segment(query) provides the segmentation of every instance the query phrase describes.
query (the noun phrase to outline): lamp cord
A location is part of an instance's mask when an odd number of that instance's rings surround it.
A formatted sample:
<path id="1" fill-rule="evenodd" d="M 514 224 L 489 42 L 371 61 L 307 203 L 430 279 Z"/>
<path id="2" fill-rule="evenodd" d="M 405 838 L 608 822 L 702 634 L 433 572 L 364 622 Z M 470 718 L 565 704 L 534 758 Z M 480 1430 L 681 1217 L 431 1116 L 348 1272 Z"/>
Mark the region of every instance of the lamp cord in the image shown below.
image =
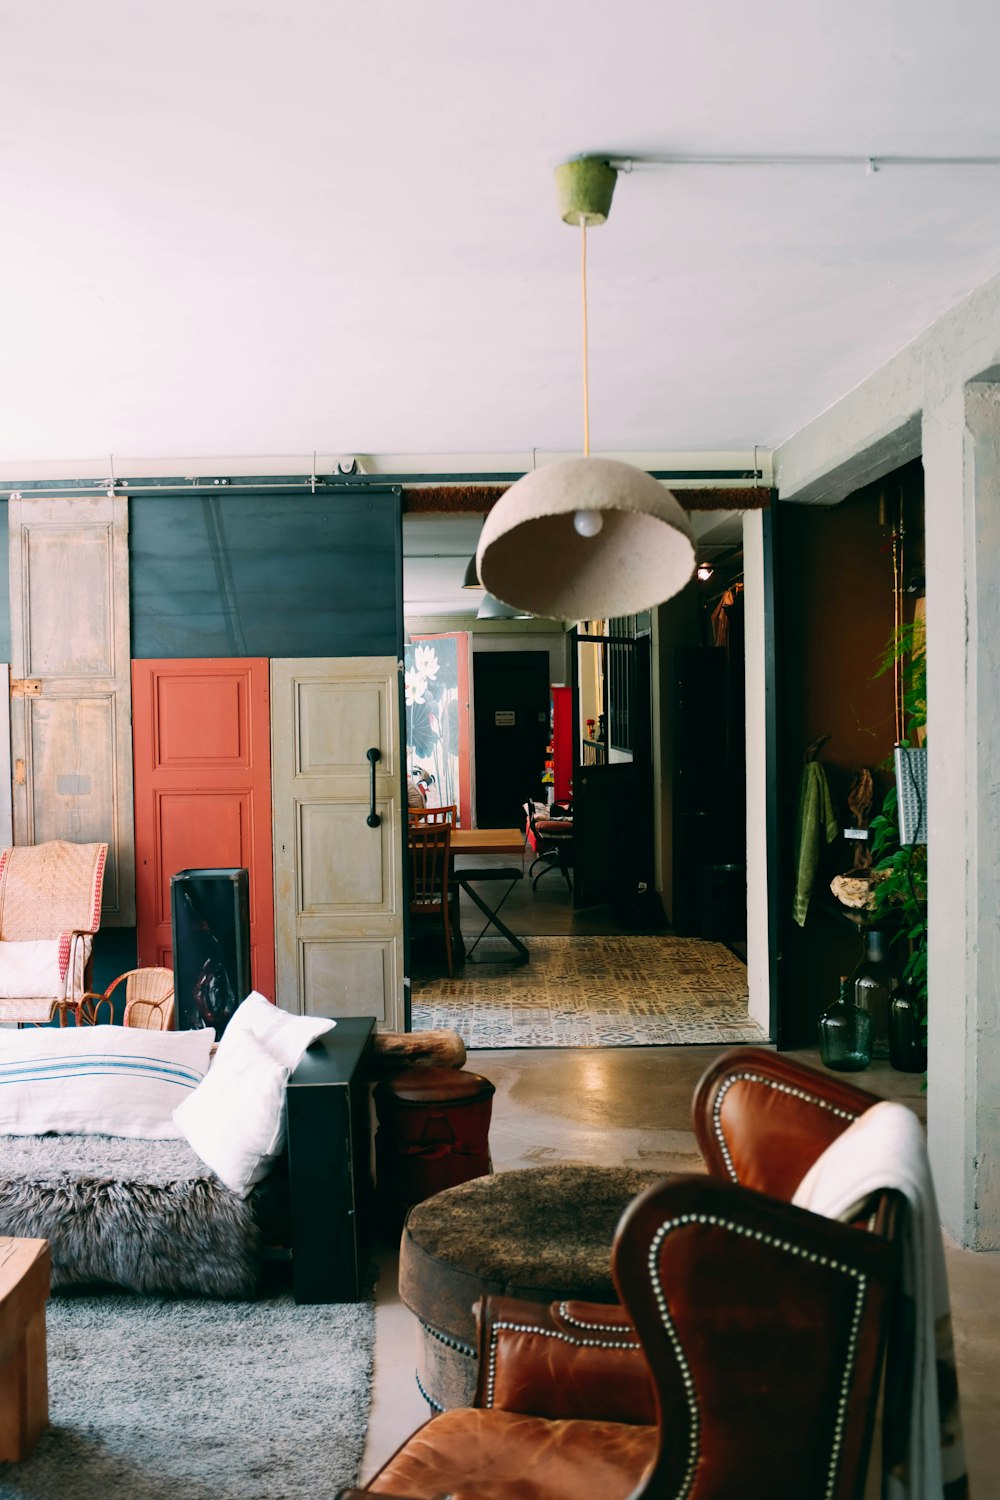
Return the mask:
<path id="1" fill-rule="evenodd" d="M 587 282 L 587 230 L 586 217 L 581 217 L 582 237 L 581 271 L 582 289 L 582 348 L 583 370 L 583 414 L 584 422 L 583 451 L 585 458 L 590 452 L 589 413 L 588 337 Z"/>

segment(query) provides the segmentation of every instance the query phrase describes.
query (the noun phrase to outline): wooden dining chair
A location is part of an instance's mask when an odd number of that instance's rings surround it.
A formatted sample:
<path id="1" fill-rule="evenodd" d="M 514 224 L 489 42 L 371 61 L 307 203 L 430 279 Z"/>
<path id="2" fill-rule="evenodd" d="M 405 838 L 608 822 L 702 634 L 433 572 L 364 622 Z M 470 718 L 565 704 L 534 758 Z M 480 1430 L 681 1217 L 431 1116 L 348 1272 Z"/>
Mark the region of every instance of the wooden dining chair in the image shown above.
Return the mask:
<path id="1" fill-rule="evenodd" d="M 453 960 L 449 905 L 450 850 L 452 824 L 447 820 L 416 821 L 411 818 L 408 831 L 409 837 L 410 884 L 409 907 L 411 916 L 441 916 L 449 978 L 453 975 Z M 428 809 L 436 813 L 446 809 Z"/>
<path id="2" fill-rule="evenodd" d="M 438 807 L 408 808 L 409 827 L 416 825 L 425 825 L 446 824 L 451 827 L 456 825 L 457 805 L 446 805 Z"/>

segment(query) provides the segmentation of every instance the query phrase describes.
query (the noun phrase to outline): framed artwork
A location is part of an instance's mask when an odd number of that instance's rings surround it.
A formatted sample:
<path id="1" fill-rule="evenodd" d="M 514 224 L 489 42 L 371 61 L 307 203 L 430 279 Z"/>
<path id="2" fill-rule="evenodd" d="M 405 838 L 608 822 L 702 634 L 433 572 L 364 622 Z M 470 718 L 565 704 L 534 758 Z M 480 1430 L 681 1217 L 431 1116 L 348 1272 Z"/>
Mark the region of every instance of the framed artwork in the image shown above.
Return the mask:
<path id="1" fill-rule="evenodd" d="M 414 637 L 404 648 L 407 776 L 422 786 L 428 807 L 457 805 L 460 826 L 470 827 L 472 798 L 471 773 L 469 638 L 467 631 Z"/>

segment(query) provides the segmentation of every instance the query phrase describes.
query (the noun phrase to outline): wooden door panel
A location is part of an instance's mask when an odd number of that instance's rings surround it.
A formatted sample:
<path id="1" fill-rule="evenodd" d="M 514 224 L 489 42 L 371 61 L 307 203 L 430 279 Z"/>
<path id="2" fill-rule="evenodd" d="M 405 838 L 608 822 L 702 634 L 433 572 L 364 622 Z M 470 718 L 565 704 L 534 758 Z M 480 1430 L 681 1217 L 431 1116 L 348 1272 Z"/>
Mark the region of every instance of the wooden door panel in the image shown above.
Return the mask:
<path id="1" fill-rule="evenodd" d="M 26 539 L 26 564 L 31 586 L 27 604 L 28 639 L 27 676 L 69 676 L 110 675 L 114 672 L 114 607 L 112 571 L 109 564 L 111 534 L 107 522 L 80 531 L 74 526 L 47 525 L 42 529 L 32 526 Z M 69 631 L 57 614 L 75 623 Z"/>
<path id="2" fill-rule="evenodd" d="M 268 662 L 264 657 L 197 661 L 147 660 L 133 663 L 133 694 L 135 707 L 136 835 L 138 854 L 138 935 L 140 963 L 171 962 L 170 876 L 183 869 L 246 867 L 249 871 L 251 970 L 254 986 L 271 998 L 275 991 L 269 704 L 270 694 Z"/>
<path id="3" fill-rule="evenodd" d="M 109 845 L 102 904 L 103 924 L 132 926 L 135 912 L 129 648 L 128 511 L 126 498 L 102 496 L 84 499 L 9 501 L 12 662 L 11 739 L 14 764 L 13 833 L 17 844 L 35 844 L 58 838 L 78 842 L 106 841 Z"/>
<path id="4" fill-rule="evenodd" d="M 169 879 L 171 874 L 190 868 L 248 867 L 253 854 L 250 826 L 252 798 L 250 793 L 205 793 L 169 793 L 156 795 L 159 867 L 160 872 L 158 920 L 170 923 L 171 907 Z"/>
<path id="5" fill-rule="evenodd" d="M 375 806 L 383 822 L 370 838 L 353 842 L 355 855 L 347 862 L 339 852 L 352 845 L 354 830 L 368 817 L 369 801 L 350 800 L 336 805 L 311 803 L 299 807 L 301 888 L 300 909 L 303 915 L 327 914 L 338 910 L 385 914 L 392 912 L 396 860 L 389 836 L 393 823 L 385 815 L 385 804 Z"/>
<path id="6" fill-rule="evenodd" d="M 61 839 L 78 843 L 107 842 L 107 830 L 116 826 L 118 791 L 115 769 L 118 734 L 116 694 L 87 697 L 29 699 L 23 707 L 27 775 L 35 785 L 52 788 L 48 797 L 36 799 L 32 812 L 33 843 Z M 132 910 L 133 890 L 124 888 L 118 839 L 110 842 L 105 866 L 102 914 Z"/>
<path id="7" fill-rule="evenodd" d="M 334 1015 L 373 1015 L 396 1030 L 403 1027 L 401 763 L 398 663 L 392 658 L 272 660 L 273 783 L 279 1004 L 292 1011 Z M 370 828 L 371 769 L 366 754 L 372 746 L 379 750 L 375 779 L 375 806 L 380 825 Z"/>
<path id="8" fill-rule="evenodd" d="M 390 995 L 397 962 L 397 941 L 392 939 L 306 941 L 300 947 L 301 981 L 302 991 L 316 997 L 314 1013 L 335 1017 L 357 1014 L 376 1014 L 376 1020 L 383 1024 L 387 1019 L 385 1006 L 372 1010 L 370 997 Z"/>
<path id="9" fill-rule="evenodd" d="M 360 767 L 365 767 L 366 750 L 372 746 L 388 748 L 382 752 L 389 758 L 379 764 L 379 770 L 383 775 L 395 773 L 384 692 L 365 686 L 341 688 L 326 683 L 302 682 L 297 685 L 295 708 L 297 774 L 303 776 L 316 775 L 357 777 Z"/>
<path id="10" fill-rule="evenodd" d="M 163 770 L 182 770 L 195 768 L 223 773 L 236 769 L 249 770 L 249 728 L 247 720 L 246 681 L 241 677 L 231 679 L 217 672 L 210 675 L 181 674 L 175 679 L 159 675 L 156 687 L 157 735 L 155 749 L 158 767 Z"/>

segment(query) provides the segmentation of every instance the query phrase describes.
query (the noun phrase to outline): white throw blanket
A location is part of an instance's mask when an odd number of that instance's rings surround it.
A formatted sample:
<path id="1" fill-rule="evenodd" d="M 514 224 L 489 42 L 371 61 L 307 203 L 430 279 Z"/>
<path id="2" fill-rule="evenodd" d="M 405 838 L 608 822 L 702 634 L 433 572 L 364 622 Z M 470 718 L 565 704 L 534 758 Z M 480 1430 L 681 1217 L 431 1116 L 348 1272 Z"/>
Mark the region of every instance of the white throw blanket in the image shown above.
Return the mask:
<path id="1" fill-rule="evenodd" d="M 870 1195 L 887 1188 L 899 1191 L 908 1202 L 903 1250 L 903 1294 L 913 1300 L 913 1349 L 895 1352 L 912 1370 L 912 1399 L 906 1456 L 885 1478 L 887 1500 L 938 1500 L 966 1494 L 965 1469 L 945 1262 L 940 1223 L 923 1130 L 913 1111 L 899 1104 L 883 1101 L 865 1112 L 826 1149 L 803 1179 L 793 1197 L 794 1204 L 829 1217 L 850 1221 Z"/>

